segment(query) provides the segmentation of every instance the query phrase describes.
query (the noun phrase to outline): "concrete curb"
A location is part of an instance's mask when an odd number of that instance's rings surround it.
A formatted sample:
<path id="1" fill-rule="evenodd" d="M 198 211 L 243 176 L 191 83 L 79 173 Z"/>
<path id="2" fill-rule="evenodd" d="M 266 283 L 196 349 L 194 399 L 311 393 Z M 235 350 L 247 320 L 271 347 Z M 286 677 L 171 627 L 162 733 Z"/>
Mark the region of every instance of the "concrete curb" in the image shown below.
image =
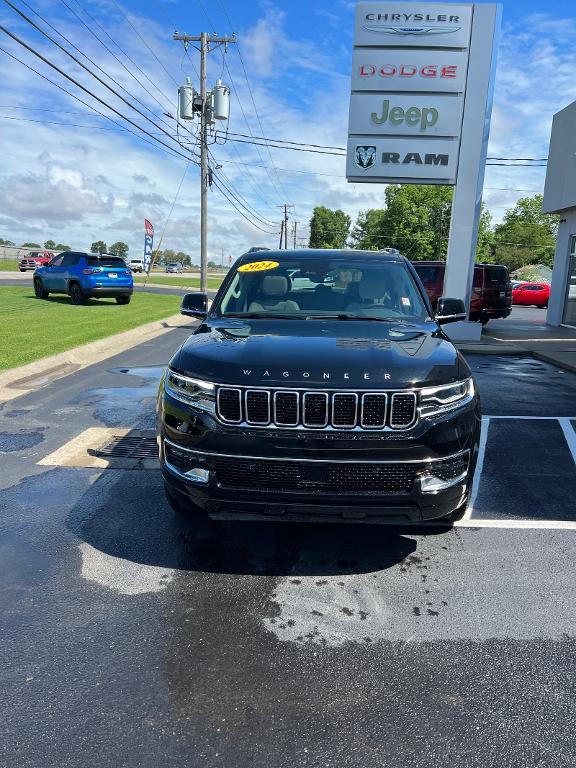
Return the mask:
<path id="1" fill-rule="evenodd" d="M 175 328 L 185 326 L 191 322 L 189 318 L 179 314 L 159 320 L 129 330 L 103 338 L 10 370 L 0 373 L 0 402 L 5 402 L 21 396 L 32 389 L 109 358 L 148 340 L 153 339 Z"/>

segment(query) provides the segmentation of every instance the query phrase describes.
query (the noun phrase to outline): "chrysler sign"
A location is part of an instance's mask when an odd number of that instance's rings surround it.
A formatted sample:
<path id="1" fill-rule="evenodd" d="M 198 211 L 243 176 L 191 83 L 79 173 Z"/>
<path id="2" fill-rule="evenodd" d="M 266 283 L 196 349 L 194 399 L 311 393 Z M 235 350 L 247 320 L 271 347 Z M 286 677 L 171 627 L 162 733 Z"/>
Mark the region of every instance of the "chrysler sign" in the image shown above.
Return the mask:
<path id="1" fill-rule="evenodd" d="M 357 7 L 355 45 L 360 46 L 410 46 L 424 44 L 429 47 L 446 48 L 468 48 L 471 27 L 472 9 L 470 5 L 448 5 L 438 6 L 434 4 L 415 6 L 403 2 L 386 4 L 373 2 L 374 3 L 359 3 Z"/>

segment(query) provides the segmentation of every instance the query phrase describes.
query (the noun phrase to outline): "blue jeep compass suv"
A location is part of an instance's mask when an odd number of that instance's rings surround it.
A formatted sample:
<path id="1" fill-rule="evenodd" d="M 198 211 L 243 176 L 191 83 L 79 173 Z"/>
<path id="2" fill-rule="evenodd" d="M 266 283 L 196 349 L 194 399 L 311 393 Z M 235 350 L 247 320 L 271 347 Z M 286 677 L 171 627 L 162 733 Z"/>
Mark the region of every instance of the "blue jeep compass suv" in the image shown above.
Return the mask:
<path id="1" fill-rule="evenodd" d="M 121 258 L 110 255 L 91 254 L 80 252 L 66 252 L 55 257 L 46 266 L 35 269 L 33 278 L 35 295 L 39 298 L 47 298 L 50 293 L 63 293 L 69 295 L 72 304 L 81 305 L 89 298 L 114 297 L 118 304 L 129 304 L 133 290 L 133 281 L 132 272 Z"/>

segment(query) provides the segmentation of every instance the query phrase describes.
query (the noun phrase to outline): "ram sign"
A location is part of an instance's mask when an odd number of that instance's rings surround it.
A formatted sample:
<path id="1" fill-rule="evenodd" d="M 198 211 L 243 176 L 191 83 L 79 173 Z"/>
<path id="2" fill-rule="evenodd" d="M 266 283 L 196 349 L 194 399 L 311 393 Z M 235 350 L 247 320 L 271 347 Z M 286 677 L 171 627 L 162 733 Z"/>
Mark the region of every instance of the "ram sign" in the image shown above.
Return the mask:
<path id="1" fill-rule="evenodd" d="M 353 54 L 347 163 L 347 179 L 352 182 L 393 182 L 456 185 L 459 164 L 464 115 L 466 109 L 484 123 L 487 89 L 467 91 L 472 59 L 470 53 L 475 5 L 446 4 L 442 5 L 380 2 L 359 2 L 356 8 L 355 45 Z M 486 42 L 483 56 L 491 50 L 493 41 L 491 36 Z"/>

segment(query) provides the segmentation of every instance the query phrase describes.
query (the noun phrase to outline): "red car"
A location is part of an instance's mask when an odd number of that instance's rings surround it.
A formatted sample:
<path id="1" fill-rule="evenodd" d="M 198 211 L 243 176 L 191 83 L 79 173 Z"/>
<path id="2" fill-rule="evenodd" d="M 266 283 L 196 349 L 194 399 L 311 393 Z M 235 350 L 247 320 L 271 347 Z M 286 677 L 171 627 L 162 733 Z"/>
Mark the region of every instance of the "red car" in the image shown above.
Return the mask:
<path id="1" fill-rule="evenodd" d="M 49 263 L 49 262 L 55 255 L 54 251 L 44 250 L 30 252 L 24 257 L 19 260 L 19 270 L 23 272 L 30 270 L 34 271 L 37 267 L 44 266 Z"/>
<path id="2" fill-rule="evenodd" d="M 550 287 L 547 283 L 527 283 L 518 284 L 512 291 L 513 305 L 534 306 L 545 308 L 549 305 Z"/>

